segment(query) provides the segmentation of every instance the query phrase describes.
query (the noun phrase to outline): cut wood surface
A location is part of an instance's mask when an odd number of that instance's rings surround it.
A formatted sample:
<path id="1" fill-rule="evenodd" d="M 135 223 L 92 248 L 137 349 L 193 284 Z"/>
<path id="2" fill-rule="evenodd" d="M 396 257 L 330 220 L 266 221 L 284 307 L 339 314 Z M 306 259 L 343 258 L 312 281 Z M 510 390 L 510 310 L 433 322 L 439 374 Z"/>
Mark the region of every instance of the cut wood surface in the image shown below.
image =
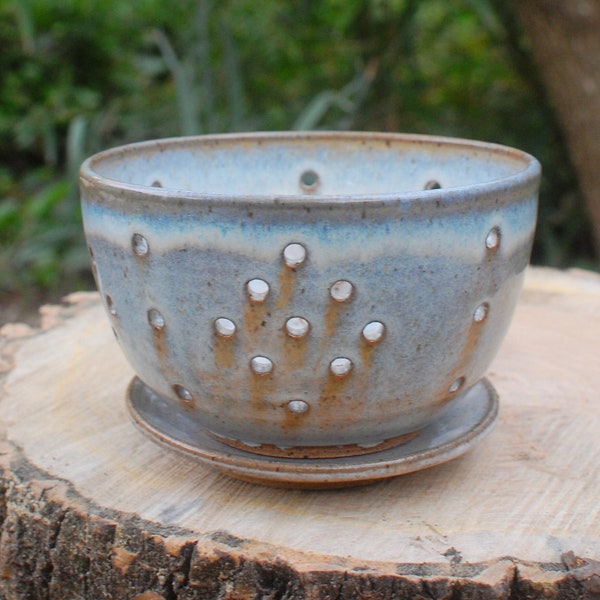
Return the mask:
<path id="1" fill-rule="evenodd" d="M 192 459 L 156 445 L 131 425 L 123 396 L 133 373 L 120 351 L 96 293 L 72 294 L 61 307 L 44 307 L 41 330 L 10 324 L 1 329 L 0 346 L 0 523 L 0 598 L 242 599 L 409 598 L 600 598 L 600 276 L 588 272 L 530 269 L 511 329 L 488 375 L 500 396 L 500 418 L 493 432 L 465 456 L 436 467 L 364 487 L 330 491 L 278 490 L 233 480 Z"/>

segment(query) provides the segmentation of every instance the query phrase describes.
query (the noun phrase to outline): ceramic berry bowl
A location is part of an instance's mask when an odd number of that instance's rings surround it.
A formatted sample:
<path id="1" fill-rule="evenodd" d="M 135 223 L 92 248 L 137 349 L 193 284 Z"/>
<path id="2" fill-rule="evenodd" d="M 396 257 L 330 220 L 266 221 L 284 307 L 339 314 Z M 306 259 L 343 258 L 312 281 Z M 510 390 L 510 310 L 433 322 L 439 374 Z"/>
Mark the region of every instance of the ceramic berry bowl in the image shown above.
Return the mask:
<path id="1" fill-rule="evenodd" d="M 217 467 L 234 477 L 274 485 L 304 487 L 342 486 L 367 482 L 435 465 L 465 452 L 490 429 L 497 415 L 497 395 L 484 375 L 508 328 L 529 259 L 535 225 L 540 167 L 534 157 L 507 147 L 459 139 L 393 134 L 316 132 L 225 135 L 151 141 L 108 150 L 89 158 L 81 167 L 81 193 L 85 231 L 97 283 L 116 337 L 136 374 L 126 394 L 133 421 L 156 440 Z"/>

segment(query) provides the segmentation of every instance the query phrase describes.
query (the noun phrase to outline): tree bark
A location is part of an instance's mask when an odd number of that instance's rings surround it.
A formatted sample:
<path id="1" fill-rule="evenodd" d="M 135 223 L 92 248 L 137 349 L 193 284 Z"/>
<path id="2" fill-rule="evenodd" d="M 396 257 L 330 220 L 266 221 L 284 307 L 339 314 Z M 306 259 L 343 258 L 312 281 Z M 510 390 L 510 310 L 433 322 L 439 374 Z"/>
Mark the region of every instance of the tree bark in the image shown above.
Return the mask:
<path id="1" fill-rule="evenodd" d="M 600 256 L 600 18 L 600 0 L 513 0 L 513 6 L 531 45 L 533 54 L 564 133 L 567 145 L 579 178 L 580 185 L 592 223 L 596 248 Z"/>

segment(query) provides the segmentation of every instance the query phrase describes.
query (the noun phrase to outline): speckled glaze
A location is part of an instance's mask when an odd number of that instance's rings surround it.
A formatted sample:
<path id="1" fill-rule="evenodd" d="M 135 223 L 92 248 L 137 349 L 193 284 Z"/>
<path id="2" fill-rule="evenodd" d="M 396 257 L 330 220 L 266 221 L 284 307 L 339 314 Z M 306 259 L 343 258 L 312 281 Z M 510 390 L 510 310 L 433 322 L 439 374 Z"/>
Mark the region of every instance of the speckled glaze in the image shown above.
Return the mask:
<path id="1" fill-rule="evenodd" d="M 251 453 L 300 458 L 359 455 L 406 442 L 460 399 L 482 378 L 507 331 L 529 258 L 534 231 L 540 168 L 535 158 L 514 149 L 471 141 L 411 135 L 319 132 L 228 135 L 152 141 L 109 150 L 89 158 L 81 168 L 81 196 L 85 230 L 97 284 L 119 343 L 139 378 L 168 404 L 171 422 L 200 428 L 222 442 Z"/>

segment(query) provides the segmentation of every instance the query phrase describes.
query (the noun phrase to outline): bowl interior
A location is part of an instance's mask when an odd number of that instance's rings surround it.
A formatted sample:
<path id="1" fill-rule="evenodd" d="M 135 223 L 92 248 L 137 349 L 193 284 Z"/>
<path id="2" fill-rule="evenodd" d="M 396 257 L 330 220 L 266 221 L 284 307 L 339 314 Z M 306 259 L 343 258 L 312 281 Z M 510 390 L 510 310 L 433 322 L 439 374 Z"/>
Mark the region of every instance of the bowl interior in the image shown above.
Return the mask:
<path id="1" fill-rule="evenodd" d="M 521 176 L 534 167 L 535 159 L 522 152 L 497 145 L 454 139 L 407 135 L 336 133 L 314 133 L 213 136 L 198 138 L 183 138 L 136 144 L 101 153 L 88 162 L 88 167 L 95 175 L 126 185 L 185 191 L 196 195 L 263 196 L 366 196 L 409 193 L 426 189 L 453 188 L 487 183 Z"/>

